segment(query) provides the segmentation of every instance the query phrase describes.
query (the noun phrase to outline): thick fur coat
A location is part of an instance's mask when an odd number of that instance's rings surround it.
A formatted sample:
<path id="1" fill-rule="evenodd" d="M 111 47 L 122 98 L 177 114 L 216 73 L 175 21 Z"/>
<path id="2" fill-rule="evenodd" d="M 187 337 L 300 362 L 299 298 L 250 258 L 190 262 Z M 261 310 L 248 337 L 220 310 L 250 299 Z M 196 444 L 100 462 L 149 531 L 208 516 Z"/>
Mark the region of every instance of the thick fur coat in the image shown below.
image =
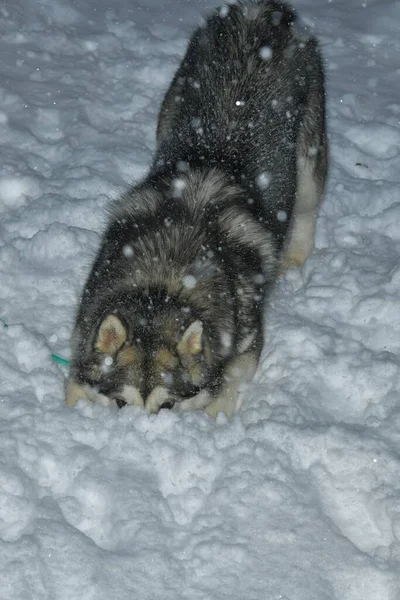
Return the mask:
<path id="1" fill-rule="evenodd" d="M 73 337 L 73 355 L 66 399 L 71 406 L 81 396 L 106 403 L 139 404 L 156 413 L 161 407 L 188 409 L 204 408 L 214 416 L 220 409 L 229 414 L 238 408 L 240 386 L 254 375 L 263 343 L 265 303 L 281 267 L 302 264 L 312 249 L 317 206 L 322 196 L 327 170 L 324 76 L 321 57 L 315 38 L 296 33 L 294 11 L 283 3 L 263 0 L 226 6 L 214 12 L 193 34 L 186 54 L 162 103 L 157 132 L 157 149 L 148 175 L 110 207 L 110 220 L 82 296 Z"/>

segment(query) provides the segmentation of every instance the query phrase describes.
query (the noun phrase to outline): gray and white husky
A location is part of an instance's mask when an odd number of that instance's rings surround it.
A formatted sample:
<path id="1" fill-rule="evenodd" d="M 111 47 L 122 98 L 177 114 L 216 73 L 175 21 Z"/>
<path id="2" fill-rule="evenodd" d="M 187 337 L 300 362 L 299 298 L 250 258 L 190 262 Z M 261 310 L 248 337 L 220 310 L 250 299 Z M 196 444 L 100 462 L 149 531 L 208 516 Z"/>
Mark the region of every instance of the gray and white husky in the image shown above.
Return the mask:
<path id="1" fill-rule="evenodd" d="M 262 0 L 231 5 L 218 9 L 194 32 L 186 54 L 163 101 L 157 131 L 157 150 L 148 175 L 111 206 L 109 223 L 83 293 L 72 341 L 73 352 L 66 399 L 71 406 L 81 397 L 105 403 L 142 405 L 153 413 L 164 407 L 186 409 L 204 408 L 213 416 L 220 410 L 230 415 L 239 407 L 239 387 L 254 375 L 262 348 L 265 302 L 282 266 L 301 265 L 312 250 L 316 211 L 324 189 L 327 169 L 327 152 L 323 66 L 316 39 L 296 33 L 294 11 L 282 2 Z"/>

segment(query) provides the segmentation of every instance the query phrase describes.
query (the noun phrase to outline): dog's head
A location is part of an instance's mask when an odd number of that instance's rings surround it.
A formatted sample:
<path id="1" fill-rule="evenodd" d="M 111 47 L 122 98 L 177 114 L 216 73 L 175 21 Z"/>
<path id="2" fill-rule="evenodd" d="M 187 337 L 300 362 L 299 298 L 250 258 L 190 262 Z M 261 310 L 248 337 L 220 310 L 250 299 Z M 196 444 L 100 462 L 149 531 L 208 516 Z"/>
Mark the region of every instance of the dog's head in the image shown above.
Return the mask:
<path id="1" fill-rule="evenodd" d="M 66 392 L 66 403 L 72 407 L 79 398 L 86 397 L 93 401 L 108 404 L 114 401 L 119 407 L 129 404 L 145 406 L 150 412 L 157 412 L 162 407 L 171 407 L 176 403 L 197 395 L 209 380 L 212 367 L 212 355 L 208 338 L 201 320 L 192 315 L 190 311 L 174 307 L 152 313 L 137 310 L 130 312 L 118 311 L 102 315 L 95 327 L 90 331 L 77 331 L 77 351 L 71 363 L 71 373 Z"/>

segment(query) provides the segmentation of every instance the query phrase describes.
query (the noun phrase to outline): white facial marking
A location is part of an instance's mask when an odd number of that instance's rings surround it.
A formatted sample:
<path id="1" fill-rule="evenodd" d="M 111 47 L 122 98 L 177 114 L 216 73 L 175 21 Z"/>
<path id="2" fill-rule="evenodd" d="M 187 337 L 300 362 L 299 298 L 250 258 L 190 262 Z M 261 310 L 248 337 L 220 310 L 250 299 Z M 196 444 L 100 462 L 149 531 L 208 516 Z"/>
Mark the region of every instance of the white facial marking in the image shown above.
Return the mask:
<path id="1" fill-rule="evenodd" d="M 138 389 L 133 386 L 124 385 L 122 390 L 121 395 L 125 402 L 130 405 L 139 406 L 143 407 L 144 405 L 143 399 Z"/>
<path id="2" fill-rule="evenodd" d="M 179 412 L 184 411 L 199 410 L 204 408 L 210 404 L 214 400 L 208 391 L 209 390 L 202 390 L 197 394 L 190 398 L 188 398 L 180 402 L 176 402 L 173 409 Z"/>
<path id="3" fill-rule="evenodd" d="M 168 400 L 169 396 L 169 392 L 167 388 L 160 386 L 156 386 L 146 399 L 145 404 L 146 409 L 151 413 L 158 413 L 162 405 Z"/>

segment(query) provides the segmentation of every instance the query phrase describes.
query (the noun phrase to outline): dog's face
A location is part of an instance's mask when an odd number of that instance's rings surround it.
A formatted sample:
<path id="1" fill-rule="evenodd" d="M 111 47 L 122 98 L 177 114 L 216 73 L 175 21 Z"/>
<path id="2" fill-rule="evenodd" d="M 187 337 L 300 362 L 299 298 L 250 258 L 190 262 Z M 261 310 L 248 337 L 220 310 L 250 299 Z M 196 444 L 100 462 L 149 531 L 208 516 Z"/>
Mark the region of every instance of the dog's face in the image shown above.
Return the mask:
<path id="1" fill-rule="evenodd" d="M 136 315 L 130 322 L 116 314 L 109 314 L 103 317 L 92 340 L 88 339 L 83 354 L 74 366 L 72 376 L 67 384 L 66 399 L 68 405 L 73 406 L 79 398 L 86 397 L 93 401 L 107 404 L 114 402 L 120 407 L 129 404 L 145 406 L 150 412 L 157 412 L 162 407 L 170 408 L 176 403 L 197 395 L 208 379 L 211 359 L 209 346 L 200 320 L 192 319 L 178 312 L 158 315 L 149 321 Z"/>

